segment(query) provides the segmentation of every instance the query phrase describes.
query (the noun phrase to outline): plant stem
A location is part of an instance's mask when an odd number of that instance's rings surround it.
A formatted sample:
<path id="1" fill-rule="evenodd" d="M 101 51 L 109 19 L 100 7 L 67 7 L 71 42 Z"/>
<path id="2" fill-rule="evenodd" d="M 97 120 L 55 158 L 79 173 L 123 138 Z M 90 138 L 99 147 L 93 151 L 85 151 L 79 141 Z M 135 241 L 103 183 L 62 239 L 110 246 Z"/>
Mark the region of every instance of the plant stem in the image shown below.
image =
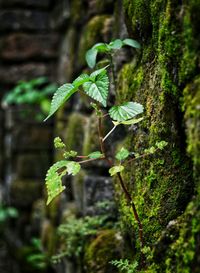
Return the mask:
<path id="1" fill-rule="evenodd" d="M 78 161 L 79 164 L 90 162 L 102 159 L 105 159 L 105 157 L 101 157 L 103 158 L 93 158 L 81 161 Z"/>
<path id="2" fill-rule="evenodd" d="M 117 78 L 115 72 L 115 67 L 114 66 L 112 54 L 109 54 L 109 56 L 111 67 L 111 71 L 112 73 L 113 83 L 116 91 L 117 88 L 117 86 L 116 82 Z"/>
<path id="3" fill-rule="evenodd" d="M 136 220 L 139 228 L 139 236 L 141 248 L 145 247 L 144 246 L 143 229 L 143 227 L 138 214 L 137 211 L 136 207 L 133 201 L 129 192 L 128 191 L 126 186 L 120 173 L 117 173 L 117 176 L 128 203 L 132 208 L 135 220 Z M 98 124 L 99 140 L 101 151 L 104 155 L 104 159 L 107 161 L 111 168 L 112 166 L 113 168 L 113 163 L 107 156 L 105 151 L 106 151 L 103 140 L 105 139 L 105 137 L 103 138 L 102 117 L 99 117 L 98 120 Z M 142 255 L 142 264 L 144 259 L 143 254 Z"/>
<path id="4" fill-rule="evenodd" d="M 104 142 L 108 137 L 115 129 L 117 126 L 116 124 L 108 133 L 103 139 L 102 141 Z"/>

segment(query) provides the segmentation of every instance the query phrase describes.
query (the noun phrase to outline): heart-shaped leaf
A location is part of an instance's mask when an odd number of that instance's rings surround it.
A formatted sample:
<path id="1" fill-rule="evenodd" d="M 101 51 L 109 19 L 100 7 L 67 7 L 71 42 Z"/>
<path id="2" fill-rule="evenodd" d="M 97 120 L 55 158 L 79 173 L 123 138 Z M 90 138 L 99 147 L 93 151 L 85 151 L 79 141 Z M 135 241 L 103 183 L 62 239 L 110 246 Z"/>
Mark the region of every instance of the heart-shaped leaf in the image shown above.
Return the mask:
<path id="1" fill-rule="evenodd" d="M 105 108 L 107 104 L 108 91 L 109 89 L 109 81 L 105 68 L 98 74 L 97 71 L 93 72 L 90 76 L 91 80 L 90 82 L 87 82 L 83 84 L 83 88 L 86 94 L 90 96 L 92 98 L 101 103 Z"/>
<path id="2" fill-rule="evenodd" d="M 141 104 L 134 102 L 127 102 L 119 106 L 114 106 L 109 110 L 109 114 L 112 119 L 117 121 L 122 122 L 130 119 L 143 112 L 143 107 Z"/>
<path id="3" fill-rule="evenodd" d="M 125 148 L 123 146 L 119 152 L 117 152 L 117 153 L 115 157 L 116 157 L 116 159 L 120 160 L 120 161 L 125 159 L 129 156 L 130 152 Z"/>
<path id="4" fill-rule="evenodd" d="M 53 98 L 51 104 L 50 111 L 48 117 L 43 121 L 45 121 L 55 113 L 64 103 L 65 102 L 70 98 L 72 94 L 74 94 L 77 90 L 78 89 L 73 86 L 75 85 L 69 84 L 65 84 L 58 88 L 57 90 L 53 96 Z"/>

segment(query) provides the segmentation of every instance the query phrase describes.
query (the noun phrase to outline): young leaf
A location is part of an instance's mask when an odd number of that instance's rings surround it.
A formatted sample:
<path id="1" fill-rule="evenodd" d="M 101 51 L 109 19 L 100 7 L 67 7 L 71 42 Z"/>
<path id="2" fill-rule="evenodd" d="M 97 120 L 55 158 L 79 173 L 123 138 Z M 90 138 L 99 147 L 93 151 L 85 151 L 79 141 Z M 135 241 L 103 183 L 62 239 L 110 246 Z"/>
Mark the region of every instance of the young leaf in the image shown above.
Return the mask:
<path id="1" fill-rule="evenodd" d="M 134 102 L 127 102 L 119 106 L 114 106 L 109 110 L 109 114 L 112 119 L 121 122 L 123 122 L 130 119 L 143 112 L 143 107 L 141 104 Z"/>
<path id="2" fill-rule="evenodd" d="M 112 49 L 118 49 L 122 48 L 123 44 L 123 42 L 119 39 L 117 39 L 109 43 L 109 47 Z"/>
<path id="3" fill-rule="evenodd" d="M 115 157 L 117 158 L 115 159 L 121 160 L 119 161 L 126 159 L 129 155 L 130 153 L 126 148 L 122 147 L 120 151 L 117 153 Z"/>
<path id="4" fill-rule="evenodd" d="M 103 157 L 103 155 L 100 151 L 96 151 L 91 153 L 87 156 L 92 159 L 97 159 Z"/>
<path id="5" fill-rule="evenodd" d="M 165 141 L 159 141 L 161 142 L 156 142 L 156 144 L 154 144 L 158 147 L 157 148 L 161 150 L 165 148 L 164 147 L 168 145 L 169 144 Z"/>
<path id="6" fill-rule="evenodd" d="M 119 172 L 122 172 L 124 170 L 124 166 L 120 165 L 116 165 L 118 166 L 114 166 L 111 168 L 109 170 L 110 175 L 112 176 Z"/>
<path id="7" fill-rule="evenodd" d="M 81 168 L 80 164 L 74 161 L 67 161 L 67 170 L 68 174 L 72 174 L 74 176 L 79 172 Z"/>
<path id="8" fill-rule="evenodd" d="M 90 80 L 90 77 L 86 74 L 82 74 L 76 78 L 73 82 L 72 84 L 73 84 L 75 88 L 77 88 L 83 84 L 84 83 Z"/>
<path id="9" fill-rule="evenodd" d="M 54 95 L 52 100 L 51 105 L 50 111 L 48 117 L 43 121 L 45 121 L 55 113 L 59 108 L 59 107 L 63 105 L 65 101 L 67 101 L 71 96 L 73 94 L 77 91 L 77 87 L 76 89 L 72 84 L 65 84 L 58 88 Z"/>
<path id="10" fill-rule="evenodd" d="M 67 161 L 62 160 L 57 162 L 52 166 L 50 168 L 48 171 L 45 179 L 46 183 L 48 197 L 47 201 L 47 205 L 58 195 L 66 188 L 62 185 L 62 180 L 61 182 L 62 177 L 66 174 L 67 170 L 66 167 Z"/>
<path id="11" fill-rule="evenodd" d="M 99 52 L 106 52 L 110 50 L 108 45 L 105 43 L 98 43 L 94 45 L 93 48 L 95 49 Z"/>
<path id="12" fill-rule="evenodd" d="M 140 49 L 141 47 L 139 43 L 135 40 L 127 38 L 128 39 L 125 39 L 123 40 L 123 44 L 126 45 L 131 46 L 131 47 Z"/>
<path id="13" fill-rule="evenodd" d="M 98 53 L 97 49 L 93 48 L 89 49 L 86 53 L 86 61 L 88 65 L 90 68 L 94 68 L 96 64 L 96 60 L 97 54 Z"/>
<path id="14" fill-rule="evenodd" d="M 108 90 L 109 86 L 109 80 L 105 70 L 104 68 L 101 73 L 96 76 L 94 74 L 95 72 L 91 74 L 91 77 L 95 77 L 95 80 L 93 81 L 87 82 L 83 84 L 83 88 L 86 94 L 97 101 L 98 101 L 103 104 L 104 107 L 106 107 L 107 103 Z"/>

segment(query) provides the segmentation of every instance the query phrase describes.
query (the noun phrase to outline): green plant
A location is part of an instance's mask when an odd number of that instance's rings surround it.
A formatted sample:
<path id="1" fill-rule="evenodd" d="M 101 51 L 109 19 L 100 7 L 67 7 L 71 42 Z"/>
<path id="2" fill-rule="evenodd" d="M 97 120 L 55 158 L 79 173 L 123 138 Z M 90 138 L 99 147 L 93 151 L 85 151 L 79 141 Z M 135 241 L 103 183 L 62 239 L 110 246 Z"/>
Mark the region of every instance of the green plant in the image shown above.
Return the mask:
<path id="1" fill-rule="evenodd" d="M 18 212 L 16 208 L 12 207 L 6 207 L 0 204 L 0 225 L 4 223 L 10 218 L 17 218 L 18 216 Z"/>
<path id="2" fill-rule="evenodd" d="M 75 257 L 80 258 L 83 254 L 85 245 L 88 241 L 88 237 L 89 238 L 96 235 L 100 229 L 104 228 L 104 229 L 109 227 L 109 223 L 106 216 L 102 215 L 103 216 L 93 216 L 95 217 L 88 216 L 81 218 L 76 218 L 73 216 L 67 218 L 65 222 L 59 226 L 58 230 L 58 234 L 61 240 L 61 248 L 59 251 L 60 253 L 52 257 L 53 262 L 58 262 L 64 257 L 72 258 Z"/>
<path id="3" fill-rule="evenodd" d="M 135 273 L 138 266 L 138 262 L 136 261 L 135 261 L 131 263 L 130 262 L 129 260 L 125 259 L 122 259 L 118 260 L 114 260 L 110 262 L 110 263 L 118 268 L 121 272 L 128 273 Z"/>
<path id="4" fill-rule="evenodd" d="M 50 106 L 50 101 L 49 96 L 53 94 L 56 90 L 58 85 L 54 84 L 50 84 L 48 83 L 48 79 L 45 77 L 41 77 L 28 81 L 19 81 L 17 85 L 4 96 L 2 104 L 5 108 L 8 105 L 27 105 L 25 104 L 34 105 L 39 105 L 40 108 L 42 112 L 42 116 L 37 118 L 39 119 L 43 119 L 45 115 L 49 112 Z"/>
<path id="5" fill-rule="evenodd" d="M 55 140 L 55 147 L 62 150 L 64 159 L 56 163 L 47 171 L 46 182 L 48 196 L 47 205 L 66 188 L 62 184 L 62 177 L 66 174 L 76 175 L 80 170 L 82 164 L 97 160 L 106 160 L 110 167 L 109 172 L 111 176 L 116 175 L 126 198 L 128 204 L 132 209 L 134 217 L 138 224 L 139 236 L 141 247 L 144 247 L 143 228 L 138 213 L 131 195 L 128 190 L 125 182 L 121 174 L 123 171 L 127 163 L 155 152 L 159 149 L 163 149 L 166 144 L 164 141 L 157 143 L 155 147 L 148 148 L 143 154 L 135 154 L 123 147 L 113 156 L 108 155 L 105 143 L 108 138 L 115 129 L 122 124 L 126 126 L 138 123 L 143 120 L 143 117 L 135 118 L 139 115 L 143 113 L 143 106 L 136 102 L 129 101 L 119 105 L 115 105 L 107 111 L 107 101 L 109 93 L 109 77 L 107 73 L 108 66 L 112 74 L 114 83 L 116 82 L 115 71 L 113 63 L 113 56 L 114 52 L 123 46 L 128 45 L 137 48 L 141 46 L 135 41 L 131 39 L 120 40 L 118 39 L 108 44 L 102 43 L 94 45 L 86 54 L 86 61 L 90 67 L 94 67 L 96 63 L 96 57 L 98 52 L 106 53 L 109 57 L 110 61 L 110 65 L 94 71 L 90 74 L 82 74 L 75 79 L 72 83 L 65 84 L 57 90 L 53 97 L 49 114 L 46 120 L 50 117 L 75 93 L 79 91 L 81 87 L 88 96 L 98 103 L 91 103 L 91 107 L 94 108 L 98 121 L 99 151 L 95 151 L 87 155 L 78 155 L 76 151 L 67 151 L 66 146 L 58 136 Z M 109 116 L 113 124 L 113 127 L 105 136 L 103 130 L 103 124 L 104 118 Z M 103 109 L 100 105 L 103 105 Z"/>
<path id="6" fill-rule="evenodd" d="M 32 268 L 40 270 L 46 269 L 49 262 L 47 255 L 45 253 L 42 248 L 42 244 L 40 239 L 36 238 L 32 238 L 31 241 L 31 246 L 29 247 L 30 249 L 28 254 L 27 252 L 26 260 L 27 262 Z"/>

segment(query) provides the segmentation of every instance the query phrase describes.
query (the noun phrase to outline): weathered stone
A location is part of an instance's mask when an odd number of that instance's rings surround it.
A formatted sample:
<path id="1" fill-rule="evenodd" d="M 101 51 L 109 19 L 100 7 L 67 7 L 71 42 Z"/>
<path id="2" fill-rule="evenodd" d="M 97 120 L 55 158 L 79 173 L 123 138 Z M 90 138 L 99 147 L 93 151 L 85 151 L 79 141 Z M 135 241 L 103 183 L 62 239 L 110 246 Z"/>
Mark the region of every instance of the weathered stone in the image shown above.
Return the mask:
<path id="1" fill-rule="evenodd" d="M 97 213 L 98 209 L 97 204 L 98 206 L 98 202 L 109 201 L 113 201 L 114 197 L 114 191 L 112 181 L 112 179 L 108 177 L 92 176 L 86 176 L 83 181 L 83 214 L 86 215 L 94 215 Z"/>
<path id="2" fill-rule="evenodd" d="M 17 175 L 17 177 L 24 178 L 44 178 L 47 170 L 49 168 L 50 162 L 49 163 L 50 160 L 47 152 L 43 151 L 42 151 L 35 154 L 18 154 L 15 159 L 14 157 L 15 165 L 16 167 L 15 172 Z"/>
<path id="3" fill-rule="evenodd" d="M 6 66 L 0 66 L 0 81 L 1 83 L 10 84 L 14 84 L 20 80 L 28 80 L 41 76 L 48 76 L 52 75 L 52 70 L 53 68 L 51 64 L 37 63 L 29 63 L 27 64 L 14 65 Z"/>
<path id="4" fill-rule="evenodd" d="M 43 1 L 39 0 L 0 0 L 0 7 L 11 7 L 16 6 L 20 7 L 18 6 L 27 7 L 32 7 L 36 8 L 34 7 L 41 8 L 48 8 L 50 3 L 50 0 L 41 0 Z"/>
<path id="5" fill-rule="evenodd" d="M 48 13 L 44 12 L 25 10 L 26 11 L 18 10 L 4 10 L 0 11 L 0 21 L 1 31 L 16 30 L 43 30 L 47 30 L 49 27 L 49 20 Z"/>
<path id="6" fill-rule="evenodd" d="M 41 184 L 39 180 L 38 183 L 34 180 L 24 180 L 18 179 L 20 180 L 15 180 L 11 183 L 10 190 L 10 196 L 11 204 L 16 207 L 21 208 L 19 207 L 24 207 L 31 206 L 33 202 L 37 199 L 41 197 L 42 193 L 42 182 Z"/>
<path id="7" fill-rule="evenodd" d="M 12 131 L 11 138 L 12 151 L 14 152 L 25 151 L 31 151 L 35 150 L 36 151 L 40 150 L 44 151 L 49 149 L 52 145 L 52 129 L 46 127 L 32 126 L 28 124 L 24 124 L 24 126 L 16 128 Z"/>
<path id="8" fill-rule="evenodd" d="M 13 60 L 21 60 L 33 58 L 42 58 L 44 59 L 49 58 L 53 58 L 57 57 L 58 53 L 58 48 L 59 36 L 55 34 L 46 34 L 42 35 L 38 34 L 28 35 L 29 34 L 15 33 L 17 34 L 12 34 L 8 36 L 4 37 L 0 39 L 0 56 L 2 59 L 15 61 Z"/>
<path id="9" fill-rule="evenodd" d="M 113 2 L 115 1 L 111 0 L 90 0 L 86 1 L 88 2 L 88 8 L 89 6 L 88 10 L 90 15 L 95 14 L 99 14 L 103 12 L 107 13 L 111 12 L 112 14 L 113 8 Z"/>

